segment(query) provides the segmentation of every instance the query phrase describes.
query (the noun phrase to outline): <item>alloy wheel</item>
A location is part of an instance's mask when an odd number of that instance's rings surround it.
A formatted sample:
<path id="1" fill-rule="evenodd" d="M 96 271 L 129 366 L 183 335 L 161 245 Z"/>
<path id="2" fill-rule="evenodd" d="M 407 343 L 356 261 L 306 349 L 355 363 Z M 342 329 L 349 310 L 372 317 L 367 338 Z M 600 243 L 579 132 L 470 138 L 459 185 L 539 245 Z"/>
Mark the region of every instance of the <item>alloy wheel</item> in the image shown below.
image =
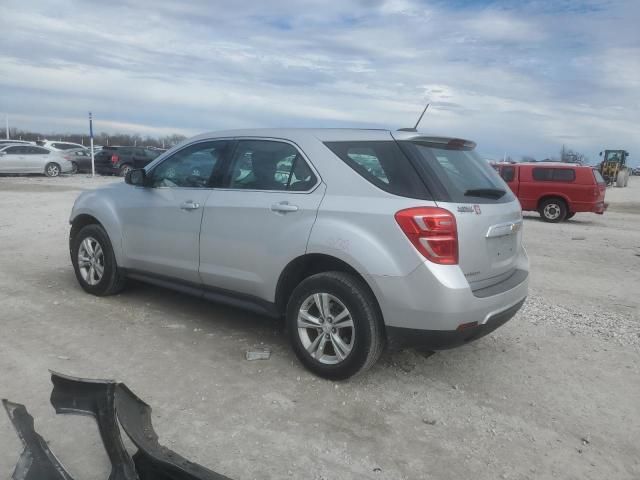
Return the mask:
<path id="1" fill-rule="evenodd" d="M 353 349 L 355 337 L 355 330 L 352 316 L 346 306 L 336 297 L 328 293 L 316 293 L 308 297 L 299 308 L 297 321 L 298 333 L 301 343 L 311 357 L 322 364 L 338 364 L 345 360 Z"/>
<path id="2" fill-rule="evenodd" d="M 86 283 L 92 286 L 98 284 L 101 280 L 104 274 L 105 263 L 104 262 L 104 253 L 102 248 L 98 241 L 92 237 L 86 237 L 81 243 L 78 252 L 78 265 L 81 276 Z"/>
<path id="3" fill-rule="evenodd" d="M 55 177 L 59 175 L 60 174 L 60 170 L 57 164 L 49 164 L 47 168 L 47 172 L 48 176 L 53 177 Z"/>

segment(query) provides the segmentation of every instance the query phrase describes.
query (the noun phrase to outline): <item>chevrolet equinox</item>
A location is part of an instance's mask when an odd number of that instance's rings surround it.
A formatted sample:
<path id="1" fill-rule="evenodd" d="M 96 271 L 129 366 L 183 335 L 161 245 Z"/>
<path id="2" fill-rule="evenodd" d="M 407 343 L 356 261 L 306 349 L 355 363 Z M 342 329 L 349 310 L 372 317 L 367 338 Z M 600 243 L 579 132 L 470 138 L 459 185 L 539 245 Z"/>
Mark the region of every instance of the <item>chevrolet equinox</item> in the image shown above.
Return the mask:
<path id="1" fill-rule="evenodd" d="M 122 290 L 128 277 L 273 316 L 284 317 L 293 350 L 301 362 L 314 373 L 330 379 L 345 379 L 372 366 L 386 347 L 420 347 L 432 350 L 452 348 L 483 336 L 511 319 L 527 297 L 529 261 L 522 244 L 521 205 L 497 173 L 474 151 L 475 143 L 462 139 L 430 136 L 414 131 L 339 129 L 263 129 L 218 132 L 197 136 L 169 150 L 142 169 L 130 171 L 124 181 L 80 194 L 71 212 L 70 252 L 77 279 L 84 290 L 93 295 L 110 295 Z"/>

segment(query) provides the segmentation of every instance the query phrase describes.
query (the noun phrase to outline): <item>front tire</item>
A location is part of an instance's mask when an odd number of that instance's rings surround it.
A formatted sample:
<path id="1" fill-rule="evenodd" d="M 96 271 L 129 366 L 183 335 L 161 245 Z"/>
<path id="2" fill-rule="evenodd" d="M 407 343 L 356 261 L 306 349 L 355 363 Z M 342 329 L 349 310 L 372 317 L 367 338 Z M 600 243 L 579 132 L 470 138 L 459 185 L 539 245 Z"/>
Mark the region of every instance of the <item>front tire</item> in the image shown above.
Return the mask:
<path id="1" fill-rule="evenodd" d="M 82 288 L 88 293 L 98 296 L 106 296 L 120 292 L 124 286 L 125 278 L 119 271 L 111 243 L 105 230 L 99 224 L 91 224 L 84 227 L 71 239 L 71 258 L 77 280 Z"/>
<path id="2" fill-rule="evenodd" d="M 567 215 L 568 210 L 566 204 L 563 199 L 557 198 L 550 198 L 543 201 L 540 206 L 539 212 L 541 216 L 544 221 L 552 223 L 557 223 L 563 221 Z"/>
<path id="3" fill-rule="evenodd" d="M 375 298 L 365 284 L 355 276 L 342 272 L 324 272 L 309 277 L 300 283 L 293 292 L 288 302 L 286 318 L 289 336 L 294 352 L 303 365 L 318 376 L 333 380 L 341 380 L 366 371 L 377 361 L 383 350 L 385 341 L 383 322 Z"/>
<path id="4" fill-rule="evenodd" d="M 567 214 L 565 218 L 565 220 L 568 220 L 574 217 L 575 216 L 575 212 L 571 212 L 567 213 Z"/>
<path id="5" fill-rule="evenodd" d="M 51 177 L 57 177 L 60 175 L 61 171 L 61 167 L 57 163 L 51 162 L 46 165 L 45 168 L 44 172 L 46 176 Z"/>

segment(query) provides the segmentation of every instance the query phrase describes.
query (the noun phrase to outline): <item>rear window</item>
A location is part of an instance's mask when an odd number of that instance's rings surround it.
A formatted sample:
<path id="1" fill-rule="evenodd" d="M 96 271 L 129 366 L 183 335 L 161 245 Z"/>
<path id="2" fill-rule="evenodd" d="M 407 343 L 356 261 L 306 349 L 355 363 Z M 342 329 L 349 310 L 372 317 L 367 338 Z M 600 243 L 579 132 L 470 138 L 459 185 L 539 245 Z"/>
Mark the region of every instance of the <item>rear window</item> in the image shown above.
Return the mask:
<path id="1" fill-rule="evenodd" d="M 425 199 L 431 199 L 429 193 L 412 164 L 395 141 L 346 141 L 344 142 L 330 142 L 324 143 L 328 148 L 361 176 L 377 187 L 392 194 L 410 198 Z"/>
<path id="2" fill-rule="evenodd" d="M 435 200 L 460 203 L 504 203 L 513 201 L 515 197 L 500 176 L 490 164 L 484 160 L 472 149 L 455 146 L 414 141 L 403 141 L 399 143 L 413 161 L 428 188 Z"/>
<path id="3" fill-rule="evenodd" d="M 545 168 L 539 167 L 533 169 L 532 174 L 534 180 L 539 181 L 571 182 L 575 181 L 575 172 L 573 169 L 559 168 Z"/>
<path id="4" fill-rule="evenodd" d="M 595 169 L 593 169 L 593 174 L 596 181 L 596 183 L 606 183 L 604 179 L 599 171 Z"/>
<path id="5" fill-rule="evenodd" d="M 53 143 L 52 146 L 61 150 L 66 150 L 78 148 L 78 145 L 71 144 L 65 143 Z"/>

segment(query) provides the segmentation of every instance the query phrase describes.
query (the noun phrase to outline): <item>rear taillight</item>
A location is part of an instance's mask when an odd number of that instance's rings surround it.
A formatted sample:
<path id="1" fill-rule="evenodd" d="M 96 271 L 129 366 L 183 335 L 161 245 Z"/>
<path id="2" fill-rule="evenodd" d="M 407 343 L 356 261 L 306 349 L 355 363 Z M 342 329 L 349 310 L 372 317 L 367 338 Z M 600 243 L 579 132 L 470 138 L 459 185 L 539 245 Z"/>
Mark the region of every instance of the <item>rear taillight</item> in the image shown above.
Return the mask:
<path id="1" fill-rule="evenodd" d="M 111 159 L 110 158 L 111 163 L 115 165 L 119 160 L 119 156 L 115 154 L 112 154 Z"/>
<path id="2" fill-rule="evenodd" d="M 458 240 L 456 220 L 453 214 L 447 210 L 436 207 L 417 207 L 399 211 L 395 215 L 396 221 L 414 246 L 426 259 L 437 264 L 452 265 L 458 264 Z"/>

